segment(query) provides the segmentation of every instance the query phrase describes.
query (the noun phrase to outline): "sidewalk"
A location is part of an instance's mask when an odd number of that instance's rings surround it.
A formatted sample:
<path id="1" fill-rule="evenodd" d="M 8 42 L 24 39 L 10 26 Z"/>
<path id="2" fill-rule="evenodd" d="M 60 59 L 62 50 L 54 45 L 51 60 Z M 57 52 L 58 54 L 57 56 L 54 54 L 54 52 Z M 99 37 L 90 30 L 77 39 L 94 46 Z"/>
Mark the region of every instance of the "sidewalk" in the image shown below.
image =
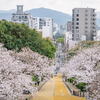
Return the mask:
<path id="1" fill-rule="evenodd" d="M 33 100 L 87 100 L 84 98 L 79 97 L 75 96 L 72 96 L 70 92 L 63 82 L 62 80 L 62 76 L 60 75 L 59 75 L 55 77 L 50 80 L 45 84 L 44 85 L 40 90 L 40 91 L 35 94 L 32 99 Z"/>

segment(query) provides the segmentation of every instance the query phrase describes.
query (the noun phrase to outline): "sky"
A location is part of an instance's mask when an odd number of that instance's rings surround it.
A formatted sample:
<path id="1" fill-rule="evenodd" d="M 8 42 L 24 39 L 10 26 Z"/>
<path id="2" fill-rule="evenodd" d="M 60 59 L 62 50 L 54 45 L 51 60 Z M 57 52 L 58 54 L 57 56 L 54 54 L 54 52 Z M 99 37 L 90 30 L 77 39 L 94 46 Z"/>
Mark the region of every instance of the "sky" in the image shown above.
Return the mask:
<path id="1" fill-rule="evenodd" d="M 100 0 L 0 0 L 0 10 L 5 10 L 16 9 L 16 5 L 24 5 L 24 10 L 28 10 L 30 9 L 44 7 L 44 8 L 48 8 L 60 11 L 66 13 L 70 14 L 72 13 L 72 9 L 78 7 L 87 7 L 94 8 L 97 10 L 95 11 L 100 11 Z"/>

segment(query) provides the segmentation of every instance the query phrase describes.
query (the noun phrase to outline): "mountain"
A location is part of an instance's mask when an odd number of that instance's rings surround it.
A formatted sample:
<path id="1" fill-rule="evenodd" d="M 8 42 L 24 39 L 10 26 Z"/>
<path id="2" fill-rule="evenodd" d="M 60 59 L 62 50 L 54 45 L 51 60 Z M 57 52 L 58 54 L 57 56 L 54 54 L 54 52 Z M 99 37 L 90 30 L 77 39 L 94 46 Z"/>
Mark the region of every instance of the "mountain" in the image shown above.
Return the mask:
<path id="1" fill-rule="evenodd" d="M 100 12 L 98 12 L 96 13 L 97 17 L 97 24 L 100 28 Z"/>
<path id="2" fill-rule="evenodd" d="M 48 17 L 53 18 L 56 23 L 59 24 L 66 24 L 68 20 L 69 22 L 71 20 L 71 16 L 68 14 L 63 13 L 58 11 L 45 8 L 39 8 L 37 9 L 33 9 L 26 12 L 30 13 L 35 17 Z"/>
<path id="3" fill-rule="evenodd" d="M 13 13 L 17 10 L 13 9 L 11 10 L 0 10 L 0 13 Z"/>
<path id="4" fill-rule="evenodd" d="M 0 19 L 12 20 L 11 19 L 11 17 L 12 13 L 16 12 L 14 11 L 16 10 L 0 10 Z"/>
<path id="5" fill-rule="evenodd" d="M 54 23 L 55 22 L 58 24 L 66 24 L 68 20 L 69 22 L 71 20 L 71 16 L 68 14 L 67 14 L 57 11 L 45 8 L 35 8 L 37 9 L 32 9 L 25 12 L 30 13 L 33 15 L 31 16 L 38 17 L 49 17 L 54 19 Z M 11 16 L 13 12 L 17 12 L 14 10 L 11 10 L 7 11 L 0 11 L 0 19 L 4 19 L 9 20 L 11 19 Z"/>

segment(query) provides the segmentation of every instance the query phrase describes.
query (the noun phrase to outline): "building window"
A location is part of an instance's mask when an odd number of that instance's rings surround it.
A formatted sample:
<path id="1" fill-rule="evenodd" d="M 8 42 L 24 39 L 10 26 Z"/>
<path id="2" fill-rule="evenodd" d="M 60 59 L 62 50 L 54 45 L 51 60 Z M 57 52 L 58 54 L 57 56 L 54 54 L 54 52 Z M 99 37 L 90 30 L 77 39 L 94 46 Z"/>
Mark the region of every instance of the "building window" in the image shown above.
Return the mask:
<path id="1" fill-rule="evenodd" d="M 25 15 L 25 19 L 28 19 L 27 15 L 26 17 Z"/>
<path id="2" fill-rule="evenodd" d="M 22 16 L 22 19 L 24 19 L 24 16 Z"/>
<path id="3" fill-rule="evenodd" d="M 74 18 L 72 18 L 72 21 L 74 21 Z"/>
<path id="4" fill-rule="evenodd" d="M 92 24 L 95 25 L 95 23 Z"/>
<path id="5" fill-rule="evenodd" d="M 79 17 L 79 14 L 76 14 L 77 17 Z"/>
<path id="6" fill-rule="evenodd" d="M 51 21 L 51 19 L 48 20 Z"/>
<path id="7" fill-rule="evenodd" d="M 79 27 L 76 27 L 76 29 L 79 29 Z"/>
<path id="8" fill-rule="evenodd" d="M 14 18 L 15 18 L 15 16 L 11 17 Z"/>
<path id="9" fill-rule="evenodd" d="M 79 18 L 77 18 L 76 21 L 79 21 Z"/>
<path id="10" fill-rule="evenodd" d="M 78 21 L 76 24 L 77 25 L 79 25 Z"/>
<path id="11" fill-rule="evenodd" d="M 46 26 L 46 22 L 44 22 L 44 26 Z"/>
<path id="12" fill-rule="evenodd" d="M 93 17 L 97 16 L 95 15 L 97 14 L 93 14 Z"/>
<path id="13" fill-rule="evenodd" d="M 21 19 L 21 16 L 19 16 L 19 19 Z"/>

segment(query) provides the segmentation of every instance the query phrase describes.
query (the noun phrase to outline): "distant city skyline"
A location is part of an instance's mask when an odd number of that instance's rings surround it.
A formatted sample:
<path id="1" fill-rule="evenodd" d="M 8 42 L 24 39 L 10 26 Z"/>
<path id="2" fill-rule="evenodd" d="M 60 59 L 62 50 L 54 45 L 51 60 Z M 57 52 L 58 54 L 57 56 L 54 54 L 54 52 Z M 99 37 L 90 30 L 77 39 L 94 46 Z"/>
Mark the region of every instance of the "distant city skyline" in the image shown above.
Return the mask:
<path id="1" fill-rule="evenodd" d="M 99 7 L 100 3 L 100 0 L 2 0 L 2 1 L 0 0 L 0 10 L 7 10 L 16 9 L 16 7 L 15 9 L 16 5 L 24 5 L 24 9 L 27 10 L 35 8 L 39 8 L 42 7 L 51 9 L 60 11 L 62 12 L 71 14 L 72 13 L 72 9 L 75 8 L 80 7 L 84 8 L 85 7 L 95 8 L 97 10 L 95 11 L 100 11 L 100 5 Z"/>

